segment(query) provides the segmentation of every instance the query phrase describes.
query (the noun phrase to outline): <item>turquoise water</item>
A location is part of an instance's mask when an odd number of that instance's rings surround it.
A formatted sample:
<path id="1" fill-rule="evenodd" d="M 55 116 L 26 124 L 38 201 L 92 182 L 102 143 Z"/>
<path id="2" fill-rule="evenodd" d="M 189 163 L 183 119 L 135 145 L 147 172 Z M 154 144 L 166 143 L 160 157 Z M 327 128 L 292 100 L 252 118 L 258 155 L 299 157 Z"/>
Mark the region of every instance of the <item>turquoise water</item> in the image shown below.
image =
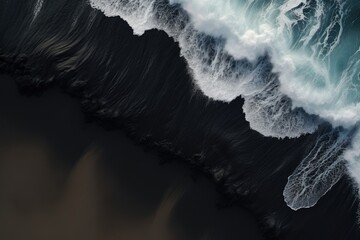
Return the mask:
<path id="1" fill-rule="evenodd" d="M 294 106 L 304 108 L 308 113 L 316 114 L 337 126 L 341 125 L 348 127 L 355 125 L 360 119 L 359 101 L 360 97 L 359 91 L 360 43 L 360 21 L 359 17 L 360 7 L 358 1 L 342 1 L 338 0 L 326 1 L 316 0 L 312 1 L 300 0 L 276 1 L 256 1 L 252 0 L 242 1 L 227 1 L 205 0 L 201 1 L 185 0 L 172 0 L 171 3 L 180 3 L 192 18 L 195 28 L 213 36 L 220 36 L 226 39 L 225 51 L 239 60 L 245 58 L 253 62 L 262 55 L 269 54 L 274 67 L 273 72 L 278 73 L 281 84 L 281 91 L 292 99 Z"/>

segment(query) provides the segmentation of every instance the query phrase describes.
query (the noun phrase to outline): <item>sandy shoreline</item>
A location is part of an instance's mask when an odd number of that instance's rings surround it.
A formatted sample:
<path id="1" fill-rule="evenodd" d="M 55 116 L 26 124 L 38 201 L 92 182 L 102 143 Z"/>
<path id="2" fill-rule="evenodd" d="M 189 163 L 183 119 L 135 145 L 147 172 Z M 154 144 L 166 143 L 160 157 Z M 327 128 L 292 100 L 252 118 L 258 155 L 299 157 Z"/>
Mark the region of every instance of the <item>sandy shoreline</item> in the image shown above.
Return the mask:
<path id="1" fill-rule="evenodd" d="M 119 130 L 107 131 L 95 124 L 86 123 L 78 102 L 55 89 L 46 92 L 40 97 L 27 98 L 19 94 L 11 77 L 1 75 L 0 134 L 0 162 L 1 166 L 0 177 L 0 200 L 2 208 L 0 212 L 0 239 L 7 239 L 48 239 L 143 239 L 150 236 L 159 239 L 236 239 L 240 236 L 244 239 L 261 239 L 256 222 L 249 212 L 238 207 L 233 207 L 223 210 L 217 210 L 216 205 L 222 198 L 215 190 L 214 184 L 206 178 L 200 177 L 195 183 L 191 177 L 192 172 L 183 165 L 174 162 L 163 165 L 159 165 L 160 159 L 153 152 L 145 153 L 142 147 L 135 145 Z"/>

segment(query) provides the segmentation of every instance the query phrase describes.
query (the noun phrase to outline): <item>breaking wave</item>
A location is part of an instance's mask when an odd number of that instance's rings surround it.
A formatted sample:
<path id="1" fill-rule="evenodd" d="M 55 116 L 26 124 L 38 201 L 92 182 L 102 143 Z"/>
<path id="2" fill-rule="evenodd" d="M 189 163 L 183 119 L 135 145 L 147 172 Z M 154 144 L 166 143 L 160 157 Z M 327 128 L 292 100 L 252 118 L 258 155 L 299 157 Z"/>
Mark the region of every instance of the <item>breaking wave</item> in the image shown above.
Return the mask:
<path id="1" fill-rule="evenodd" d="M 313 206 L 341 177 L 347 168 L 356 183 L 360 184 L 359 156 L 358 149 L 360 134 L 355 133 L 360 119 L 360 46 L 359 17 L 360 5 L 357 1 L 323 0 L 276 0 L 272 1 L 238 0 L 227 0 L 223 1 L 209 0 L 200 1 L 188 0 L 89 0 L 91 6 L 102 11 L 108 17 L 122 17 L 133 29 L 135 35 L 142 35 L 146 31 L 152 29 L 163 30 L 179 44 L 182 55 L 186 60 L 196 87 L 205 95 L 213 100 L 229 102 L 240 96 L 244 99 L 243 110 L 251 128 L 266 136 L 280 138 L 296 138 L 304 134 L 314 133 L 322 122 L 330 122 L 334 131 L 320 134 L 317 141 L 303 161 L 290 177 L 284 191 L 285 202 L 294 210 Z"/>

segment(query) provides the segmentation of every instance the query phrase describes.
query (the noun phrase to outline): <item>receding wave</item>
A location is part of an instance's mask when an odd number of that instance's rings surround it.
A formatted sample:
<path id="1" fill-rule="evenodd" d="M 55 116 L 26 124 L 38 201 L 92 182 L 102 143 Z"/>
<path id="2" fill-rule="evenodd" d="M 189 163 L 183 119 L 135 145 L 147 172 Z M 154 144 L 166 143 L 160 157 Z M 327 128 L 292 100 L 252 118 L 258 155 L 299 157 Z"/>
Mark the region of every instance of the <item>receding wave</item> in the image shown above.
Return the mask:
<path id="1" fill-rule="evenodd" d="M 163 30 L 179 44 L 182 56 L 187 60 L 189 70 L 197 87 L 209 98 L 217 101 L 230 102 L 240 96 L 245 100 L 243 110 L 251 127 L 265 136 L 281 138 L 295 138 L 307 133 L 314 133 L 321 122 L 326 121 L 332 124 L 334 129 L 330 137 L 326 134 L 319 137 L 317 142 L 304 160 L 290 177 L 284 192 L 285 201 L 293 209 L 312 207 L 340 178 L 344 170 L 344 158 L 353 164 L 358 161 L 350 149 L 346 150 L 357 124 L 360 119 L 360 77 L 359 73 L 360 61 L 360 47 L 357 14 L 360 8 L 356 1 L 345 1 L 333 0 L 329 1 L 315 0 L 240 1 L 230 0 L 225 1 L 207 0 L 203 1 L 183 0 L 90 0 L 91 7 L 101 10 L 108 17 L 118 16 L 127 21 L 137 35 L 142 35 L 146 30 L 155 29 Z M 359 179 L 355 177 L 356 182 L 360 184 Z"/>

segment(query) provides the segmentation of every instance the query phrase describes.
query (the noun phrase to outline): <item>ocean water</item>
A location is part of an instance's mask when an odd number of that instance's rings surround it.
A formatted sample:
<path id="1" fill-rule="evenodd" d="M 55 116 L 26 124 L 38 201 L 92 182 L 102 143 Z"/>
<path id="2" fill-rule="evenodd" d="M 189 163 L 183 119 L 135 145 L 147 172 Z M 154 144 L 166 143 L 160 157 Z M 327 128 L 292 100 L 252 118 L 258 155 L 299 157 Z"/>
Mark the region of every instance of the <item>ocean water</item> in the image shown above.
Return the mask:
<path id="1" fill-rule="evenodd" d="M 345 239 L 357 239 L 356 215 L 358 207 L 357 189 L 360 183 L 359 136 L 357 132 L 359 65 L 358 16 L 359 4 L 355 1 L 231 1 L 104 0 L 14 1 L 0 0 L 0 69 L 15 76 L 19 87 L 30 94 L 57 84 L 79 98 L 84 111 L 102 121 L 106 119 L 128 129 L 130 138 L 162 147 L 161 155 L 184 159 L 213 178 L 235 202 L 240 202 L 253 210 L 266 233 L 288 239 L 337 239 L 346 235 Z M 303 215 L 311 207 L 314 214 L 304 220 Z M 310 218 L 323 223 L 323 225 L 310 225 Z M 332 225 L 340 219 L 348 219 L 338 226 Z M 311 234 L 316 230 L 320 235 Z M 305 228 L 299 227 L 309 222 Z"/>
<path id="2" fill-rule="evenodd" d="M 284 192 L 285 201 L 293 209 L 312 207 L 318 200 L 341 176 L 341 170 L 337 163 L 344 160 L 349 164 L 350 175 L 354 177 L 356 184 L 360 184 L 357 177 L 360 173 L 355 166 L 358 161 L 356 152 L 357 136 L 354 137 L 353 147 L 348 147 L 344 155 L 340 153 L 353 135 L 360 118 L 360 69 L 360 40 L 359 17 L 360 5 L 357 1 L 285 0 L 278 1 L 230 0 L 223 1 L 207 0 L 202 1 L 182 0 L 159 1 L 155 0 L 122 1 L 116 0 L 90 0 L 91 6 L 102 11 L 107 16 L 118 16 L 126 20 L 134 30 L 134 34 L 141 35 L 147 30 L 155 28 L 164 31 L 178 42 L 183 56 L 186 60 L 196 85 L 206 96 L 215 101 L 230 102 L 240 96 L 245 99 L 243 110 L 252 128 L 265 136 L 281 138 L 288 137 L 292 138 L 314 132 L 322 121 L 328 121 L 338 133 L 336 139 L 328 140 L 328 136 L 322 136 L 297 170 L 290 177 Z M 173 17 L 175 8 L 180 8 L 184 13 Z M 327 163 L 329 159 L 334 159 L 332 164 Z"/>

